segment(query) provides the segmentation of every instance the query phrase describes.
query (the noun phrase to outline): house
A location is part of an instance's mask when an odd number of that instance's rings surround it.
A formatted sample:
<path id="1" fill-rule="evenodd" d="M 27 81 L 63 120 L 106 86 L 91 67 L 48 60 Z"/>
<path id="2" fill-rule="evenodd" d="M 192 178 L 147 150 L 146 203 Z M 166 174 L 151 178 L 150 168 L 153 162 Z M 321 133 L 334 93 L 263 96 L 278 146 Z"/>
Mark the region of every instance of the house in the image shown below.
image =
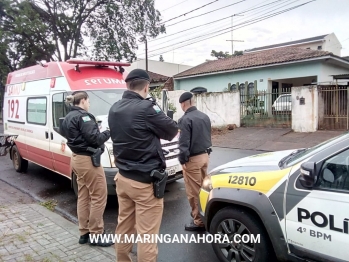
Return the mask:
<path id="1" fill-rule="evenodd" d="M 150 89 L 154 89 L 165 84 L 170 77 L 159 74 L 149 71 L 148 72 L 149 76 L 151 80 L 150 85 Z"/>
<path id="2" fill-rule="evenodd" d="M 281 47 L 263 51 L 247 53 L 242 55 L 229 58 L 206 62 L 174 76 L 175 90 L 184 90 L 189 91 L 193 88 L 199 86 L 206 88 L 208 92 L 218 92 L 239 90 L 241 95 L 240 100 L 243 106 L 241 115 L 247 115 L 253 94 L 258 94 L 258 103 L 257 107 L 262 106 L 265 112 L 272 112 L 274 103 L 282 94 L 290 94 L 292 87 L 305 86 L 313 84 L 324 84 L 333 83 L 333 79 L 332 75 L 349 73 L 349 61 L 333 54 L 329 52 L 308 49 L 304 49 L 297 47 Z"/>
<path id="3" fill-rule="evenodd" d="M 148 71 L 150 71 L 159 74 L 171 77 L 175 75 L 191 68 L 193 67 L 191 66 L 185 65 L 158 61 L 152 60 L 148 60 Z M 132 65 L 126 69 L 130 71 L 134 69 L 141 69 L 146 70 L 146 63 L 145 59 L 140 59 L 130 64 Z"/>
<path id="4" fill-rule="evenodd" d="M 174 76 L 175 90 L 184 90 L 188 91 L 197 86 L 201 86 L 205 88 L 210 92 L 219 92 L 239 89 L 251 88 L 279 94 L 289 92 L 292 86 L 298 86 L 309 85 L 313 83 L 324 83 L 333 82 L 332 75 L 349 73 L 349 61 L 333 54 L 329 52 L 323 51 L 304 49 L 296 47 L 282 47 L 256 52 L 246 53 L 240 56 L 206 62 Z"/>
<path id="5" fill-rule="evenodd" d="M 304 39 L 288 42 L 271 45 L 260 47 L 254 48 L 247 50 L 244 51 L 244 53 L 249 53 L 262 51 L 283 47 L 297 47 L 305 49 L 315 50 L 319 50 L 331 52 L 335 55 L 340 56 L 341 56 L 341 52 L 342 46 L 341 44 L 334 33 L 323 35 L 322 35 Z"/>

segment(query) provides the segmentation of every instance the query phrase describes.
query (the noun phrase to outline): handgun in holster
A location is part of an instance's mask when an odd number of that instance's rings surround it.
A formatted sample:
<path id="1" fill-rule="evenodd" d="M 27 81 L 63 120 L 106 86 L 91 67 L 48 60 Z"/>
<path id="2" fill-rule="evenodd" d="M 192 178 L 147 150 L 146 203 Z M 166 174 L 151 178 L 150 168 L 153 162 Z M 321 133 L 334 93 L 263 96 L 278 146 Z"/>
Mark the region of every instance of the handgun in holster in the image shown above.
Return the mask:
<path id="1" fill-rule="evenodd" d="M 94 167 L 100 167 L 100 162 L 101 156 L 103 152 L 101 148 L 97 148 L 97 149 L 90 147 L 89 148 L 88 146 L 87 151 L 93 153 L 91 156 L 91 160 Z"/>
<path id="2" fill-rule="evenodd" d="M 166 170 L 162 172 L 161 172 L 157 170 L 153 170 L 150 175 L 154 180 L 153 184 L 154 194 L 155 197 L 160 199 L 164 197 L 165 189 L 168 177 L 168 174 Z"/>
<path id="3" fill-rule="evenodd" d="M 212 148 L 207 148 L 206 153 L 207 151 L 208 155 L 210 155 L 212 151 Z"/>

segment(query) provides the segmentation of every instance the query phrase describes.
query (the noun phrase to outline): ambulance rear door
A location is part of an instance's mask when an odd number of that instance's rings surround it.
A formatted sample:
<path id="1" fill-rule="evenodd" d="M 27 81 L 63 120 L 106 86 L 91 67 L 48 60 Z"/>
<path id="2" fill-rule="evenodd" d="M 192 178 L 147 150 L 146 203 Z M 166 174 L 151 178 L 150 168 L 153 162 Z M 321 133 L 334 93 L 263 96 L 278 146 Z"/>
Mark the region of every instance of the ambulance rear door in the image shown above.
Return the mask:
<path id="1" fill-rule="evenodd" d="M 28 153 L 28 160 L 47 168 L 53 170 L 52 158 L 50 154 L 50 135 L 49 128 L 51 109 L 49 105 L 50 101 L 50 79 L 43 79 L 34 81 L 26 82 L 21 91 L 25 94 L 25 99 L 22 99 L 20 106 L 26 107 L 26 146 Z"/>

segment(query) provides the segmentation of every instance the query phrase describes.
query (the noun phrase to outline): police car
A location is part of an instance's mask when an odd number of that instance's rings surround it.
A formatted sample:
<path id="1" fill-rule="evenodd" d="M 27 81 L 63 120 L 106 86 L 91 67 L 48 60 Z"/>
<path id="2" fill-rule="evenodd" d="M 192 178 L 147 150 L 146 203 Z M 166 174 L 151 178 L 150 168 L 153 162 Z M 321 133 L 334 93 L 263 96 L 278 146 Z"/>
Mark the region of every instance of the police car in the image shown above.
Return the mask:
<path id="1" fill-rule="evenodd" d="M 213 248 L 220 261 L 333 261 L 349 261 L 349 132 L 311 148 L 273 152 L 256 155 L 236 160 L 220 166 L 211 171 L 209 176 L 205 179 L 200 192 L 200 211 L 207 230 L 212 234 L 221 234 L 228 237 L 231 241 L 223 243 L 214 243 Z M 245 242 L 236 240 L 235 235 L 244 236 L 254 236 L 255 241 Z"/>

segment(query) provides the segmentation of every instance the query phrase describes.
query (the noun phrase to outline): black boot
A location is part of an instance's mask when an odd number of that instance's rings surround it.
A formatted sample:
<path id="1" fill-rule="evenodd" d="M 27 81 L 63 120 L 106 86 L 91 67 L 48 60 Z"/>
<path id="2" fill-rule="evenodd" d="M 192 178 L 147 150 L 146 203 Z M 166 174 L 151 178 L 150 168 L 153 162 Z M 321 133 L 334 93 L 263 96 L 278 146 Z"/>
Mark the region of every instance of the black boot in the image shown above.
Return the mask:
<path id="1" fill-rule="evenodd" d="M 89 237 L 90 233 L 86 233 L 86 234 L 80 236 L 79 243 L 80 244 L 85 244 L 89 242 Z"/>
<path id="2" fill-rule="evenodd" d="M 89 244 L 93 246 L 108 247 L 114 244 L 111 238 L 109 238 L 109 242 L 105 241 L 101 241 L 107 239 L 107 235 L 105 232 L 105 230 L 103 234 L 96 234 L 98 235 L 98 239 L 97 243 L 93 238 L 93 241 Z"/>
<path id="3" fill-rule="evenodd" d="M 185 230 L 190 231 L 205 231 L 205 227 L 203 226 L 198 226 L 193 222 L 189 223 L 191 224 L 186 224 L 185 226 Z"/>

